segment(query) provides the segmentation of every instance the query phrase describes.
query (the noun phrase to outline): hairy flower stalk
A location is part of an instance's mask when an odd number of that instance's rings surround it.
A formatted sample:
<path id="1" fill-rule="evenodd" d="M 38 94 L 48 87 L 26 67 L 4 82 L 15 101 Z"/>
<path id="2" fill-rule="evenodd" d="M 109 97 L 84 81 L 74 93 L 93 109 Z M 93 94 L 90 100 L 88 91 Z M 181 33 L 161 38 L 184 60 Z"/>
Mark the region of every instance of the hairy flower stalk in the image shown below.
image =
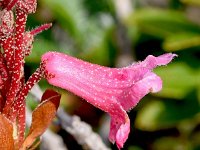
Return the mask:
<path id="1" fill-rule="evenodd" d="M 1 10 L 0 11 L 0 45 L 2 50 L 0 52 L 0 118 L 4 119 L 9 120 L 8 124 L 10 124 L 16 129 L 13 134 L 13 139 L 8 139 L 0 138 L 0 142 L 4 141 L 8 143 L 6 147 L 0 146 L 0 149 L 6 149 L 10 150 L 9 147 L 13 147 L 12 144 L 15 143 L 15 149 L 19 149 L 22 144 L 24 140 L 25 126 L 25 101 L 26 97 L 33 86 L 42 78 L 44 71 L 42 67 L 38 68 L 35 73 L 30 76 L 29 80 L 25 83 L 24 73 L 24 69 L 25 57 L 31 53 L 33 41 L 35 36 L 39 33 L 51 27 L 51 24 L 45 24 L 36 28 L 31 31 L 25 31 L 27 18 L 28 14 L 35 12 L 36 8 L 37 0 L 1 0 L 0 3 Z M 49 121 L 52 120 L 56 110 L 59 103 L 59 97 L 57 93 L 53 93 L 56 95 L 57 102 L 50 97 L 45 104 L 41 104 L 41 107 L 36 109 L 40 112 L 44 105 L 48 108 L 46 105 L 51 105 L 52 111 L 51 117 L 49 117 Z M 7 130 L 2 123 L 0 126 L 0 130 Z M 37 136 L 44 132 L 36 132 Z M 47 95 L 53 91 L 46 91 Z M 45 123 L 45 129 L 46 127 L 48 123 Z M 31 143 L 34 142 L 35 137 Z M 14 8 L 15 11 L 11 10 Z M 2 136 L 1 133 L 0 131 L 0 136 Z M 11 142 L 14 140 L 16 142 Z M 40 127 L 43 128 L 43 126 Z M 30 139 L 29 142 L 30 145 Z"/>
<path id="2" fill-rule="evenodd" d="M 172 54 L 165 54 L 158 57 L 148 56 L 144 61 L 128 66 L 124 68 L 110 68 L 97 65 L 86 62 L 83 61 L 58 52 L 49 52 L 43 55 L 42 59 L 45 63 L 45 67 L 46 73 L 51 75 L 51 77 L 47 78 L 48 82 L 53 85 L 70 91 L 79 96 L 83 98 L 88 102 L 106 112 L 110 115 L 111 119 L 110 128 L 109 138 L 111 142 L 116 142 L 119 149 L 123 147 L 124 142 L 127 140 L 130 129 L 130 123 L 129 118 L 126 112 L 134 107 L 141 99 L 143 97 L 150 92 L 157 92 L 161 90 L 162 86 L 162 81 L 159 76 L 152 72 L 155 67 L 168 64 L 176 55 Z"/>
<path id="3" fill-rule="evenodd" d="M 10 106 L 14 100 L 15 97 L 19 89 L 21 76 L 21 71 L 23 63 L 23 36 L 25 31 L 25 27 L 27 16 L 24 12 L 18 9 L 16 11 L 16 32 L 14 38 L 15 42 L 14 51 L 15 55 L 14 53 L 13 65 L 14 65 L 12 69 L 13 70 L 12 72 L 11 85 L 9 91 L 7 95 L 7 100 L 5 106 L 5 108 L 11 107 Z"/>

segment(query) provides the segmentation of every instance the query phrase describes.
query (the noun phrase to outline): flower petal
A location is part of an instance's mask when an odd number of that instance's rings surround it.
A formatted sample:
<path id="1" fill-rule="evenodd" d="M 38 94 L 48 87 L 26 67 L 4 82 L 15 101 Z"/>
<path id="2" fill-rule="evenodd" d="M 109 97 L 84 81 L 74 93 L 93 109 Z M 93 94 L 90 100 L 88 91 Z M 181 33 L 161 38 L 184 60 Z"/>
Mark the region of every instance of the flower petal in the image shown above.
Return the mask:
<path id="1" fill-rule="evenodd" d="M 157 57 L 156 57 L 152 55 L 147 56 L 147 58 L 143 61 L 135 65 L 136 64 L 134 64 L 128 67 L 132 68 L 136 68 L 135 67 L 139 68 L 144 67 L 150 69 L 150 70 L 155 68 L 155 67 L 163 65 L 167 65 L 168 63 L 172 61 L 173 58 L 177 56 L 176 54 L 169 53 L 161 55 Z"/>
<path id="2" fill-rule="evenodd" d="M 111 68 L 89 63 L 81 60 L 61 53 L 55 52 L 48 52 L 42 56 L 42 61 L 48 60 L 46 64 L 46 69 L 47 67 L 48 72 L 52 73 L 60 78 L 63 76 L 59 74 L 65 74 L 65 76 L 71 77 L 79 81 L 80 82 L 85 81 L 83 82 L 88 82 L 96 85 L 100 85 L 101 87 L 110 88 L 116 88 L 114 89 L 124 88 L 130 86 L 136 81 L 141 79 L 146 72 L 148 72 L 148 69 L 140 67 L 140 69 L 136 68 L 130 68 L 132 69 L 124 68 Z M 51 79 L 47 80 L 51 82 Z"/>
<path id="3" fill-rule="evenodd" d="M 42 60 L 46 66 L 44 66 L 48 82 L 53 85 L 70 91 L 79 96 L 83 98 L 88 102 L 97 107 L 108 113 L 111 117 L 111 121 L 109 137 L 110 141 L 115 142 L 120 150 L 126 140 L 127 140 L 130 128 L 130 122 L 126 111 L 134 107 L 139 101 L 143 97 L 150 92 L 156 92 L 162 89 L 162 80 L 155 74 L 150 71 L 157 66 L 165 65 L 171 61 L 175 55 L 173 54 L 167 54 L 156 57 L 150 55 L 143 61 L 129 66 L 124 68 L 110 68 L 101 66 L 83 61 L 58 52 L 48 52 L 42 56 Z"/>
<path id="4" fill-rule="evenodd" d="M 150 55 L 143 61 L 132 65 L 127 67 L 129 69 L 135 70 L 139 70 L 144 72 L 143 70 L 145 70 L 145 74 L 146 75 L 137 74 L 137 72 L 135 72 L 140 78 L 140 80 L 138 80 L 129 88 L 123 91 L 121 95 L 119 95 L 118 100 L 122 106 L 125 110 L 129 110 L 135 106 L 136 106 L 140 99 L 150 92 L 157 92 L 161 90 L 162 88 L 162 80 L 155 74 L 150 71 L 157 66 L 166 65 L 177 55 L 169 53 L 156 57 Z M 147 72 L 145 69 L 149 70 Z M 142 76 L 142 80 L 141 78 Z"/>
<path id="5" fill-rule="evenodd" d="M 161 81 L 160 77 L 153 73 L 148 73 L 144 78 L 136 83 L 128 90 L 123 93 L 124 94 L 120 96 L 118 100 L 125 110 L 127 111 L 131 109 L 135 106 L 136 106 L 139 101 L 147 94 L 150 92 L 157 92 L 161 90 L 162 86 L 162 79 Z"/>
<path id="6" fill-rule="evenodd" d="M 118 103 L 114 104 L 119 106 L 115 106 L 115 107 L 110 114 L 111 118 L 110 129 L 109 138 L 112 143 L 114 143 L 116 141 L 117 146 L 119 149 L 123 147 L 124 144 L 128 137 L 130 130 L 130 121 L 127 114 L 123 109 Z"/>

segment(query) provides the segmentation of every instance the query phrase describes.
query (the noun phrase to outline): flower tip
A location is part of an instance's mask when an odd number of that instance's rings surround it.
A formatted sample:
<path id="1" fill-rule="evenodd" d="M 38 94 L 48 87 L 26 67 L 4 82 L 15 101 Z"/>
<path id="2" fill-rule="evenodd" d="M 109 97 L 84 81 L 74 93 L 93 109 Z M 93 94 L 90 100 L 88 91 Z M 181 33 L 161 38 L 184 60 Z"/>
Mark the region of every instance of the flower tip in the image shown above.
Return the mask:
<path id="1" fill-rule="evenodd" d="M 178 56 L 178 55 L 171 53 L 166 53 L 168 54 L 164 54 L 158 57 L 157 58 L 158 63 L 159 61 L 158 65 L 165 65 L 172 61 L 173 58 Z"/>
<path id="2" fill-rule="evenodd" d="M 51 27 L 52 27 L 53 23 L 48 23 L 48 26 Z"/>
<path id="3" fill-rule="evenodd" d="M 166 54 L 160 55 L 166 57 L 166 59 L 171 59 L 172 61 L 173 58 L 179 56 L 176 54 L 172 53 L 168 53 Z"/>
<path id="4" fill-rule="evenodd" d="M 124 143 L 125 143 L 128 138 L 128 137 L 130 130 L 130 123 L 126 123 L 122 125 L 121 126 L 118 131 L 116 137 L 116 144 L 119 150 L 122 148 L 123 148 Z"/>

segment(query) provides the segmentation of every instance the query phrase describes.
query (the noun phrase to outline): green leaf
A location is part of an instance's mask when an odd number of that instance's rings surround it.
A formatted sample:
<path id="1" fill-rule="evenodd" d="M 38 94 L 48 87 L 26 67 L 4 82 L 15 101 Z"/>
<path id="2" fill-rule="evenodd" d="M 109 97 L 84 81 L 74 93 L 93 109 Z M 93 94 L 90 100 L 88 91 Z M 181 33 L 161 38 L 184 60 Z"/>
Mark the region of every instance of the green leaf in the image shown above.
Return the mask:
<path id="1" fill-rule="evenodd" d="M 164 138 L 160 138 L 153 143 L 152 148 L 154 150 L 175 150 L 179 149 L 184 150 L 190 150 L 192 149 L 190 144 L 189 141 L 176 137 L 162 137 Z"/>
<path id="2" fill-rule="evenodd" d="M 183 34 L 175 34 L 166 38 L 163 44 L 163 49 L 168 52 L 170 52 L 186 49 L 195 47 L 200 46 L 200 34 L 196 34 L 187 33 Z"/>
<path id="3" fill-rule="evenodd" d="M 137 146 L 130 146 L 129 145 L 128 150 L 141 150 L 143 149 Z"/>
<path id="4" fill-rule="evenodd" d="M 182 99 L 192 90 L 196 88 L 196 89 L 200 87 L 200 69 L 196 68 L 194 69 L 187 65 L 186 63 L 182 62 L 173 62 L 166 67 L 162 67 L 155 69 L 155 73 L 160 76 L 163 81 L 163 89 L 158 93 L 156 93 L 156 96 L 164 97 L 167 98 Z M 180 58 L 175 58 L 178 59 Z"/>
<path id="5" fill-rule="evenodd" d="M 192 91 L 184 100 L 177 101 L 171 100 L 155 100 L 151 101 L 144 106 L 144 107 L 140 109 L 136 118 L 136 121 L 135 126 L 140 129 L 143 130 L 152 131 L 167 128 L 176 126 L 179 123 L 187 119 L 190 119 L 200 112 L 200 106 L 197 98 L 197 94 L 196 91 Z"/>
<path id="6" fill-rule="evenodd" d="M 35 41 L 33 46 L 32 53 L 31 52 L 30 56 L 26 57 L 26 62 L 31 63 L 39 63 L 41 61 L 41 57 L 44 53 L 49 51 L 52 50 L 58 50 L 58 47 L 56 45 L 49 41 L 43 39 L 39 39 Z"/>
<path id="7" fill-rule="evenodd" d="M 57 1 L 51 0 L 42 0 L 43 4 L 47 6 L 56 17 L 57 21 L 60 25 L 66 34 L 66 37 L 72 41 L 74 42 L 65 43 L 67 48 L 67 45 L 71 45 L 70 49 L 75 55 L 90 61 L 96 63 L 104 65 L 109 65 L 109 58 L 107 57 L 109 53 L 109 50 L 106 39 L 109 32 L 112 27 L 112 18 L 108 15 L 102 16 L 104 17 L 97 16 L 93 17 L 88 15 L 88 11 L 84 6 L 83 0 L 55 0 Z M 108 23 L 107 25 L 103 25 L 102 21 L 102 17 L 103 18 L 107 19 L 106 23 Z"/>
<path id="8" fill-rule="evenodd" d="M 184 14 L 178 11 L 170 10 L 166 10 L 151 8 L 146 8 L 144 9 L 140 9 L 134 12 L 129 18 L 126 23 L 130 27 L 134 25 L 135 25 L 139 28 L 141 32 L 161 38 L 165 38 L 165 37 L 179 33 L 186 33 L 190 32 L 195 33 L 200 33 L 200 27 L 192 23 L 186 18 Z"/>
<path id="9" fill-rule="evenodd" d="M 181 0 L 181 2 L 192 5 L 196 5 L 194 6 L 199 5 L 200 7 L 200 1 L 198 0 Z"/>
<path id="10" fill-rule="evenodd" d="M 59 22 L 62 26 L 62 27 L 67 28 L 70 34 L 79 37 L 77 36 L 82 36 L 80 35 L 82 28 L 85 26 L 82 24 L 86 23 L 84 21 L 86 17 L 86 13 L 84 9 L 81 4 L 82 4 L 82 1 L 80 0 L 76 0 L 70 1 L 72 0 L 42 0 L 43 4 L 44 5 L 49 8 L 50 8 L 52 12 L 56 17 Z"/>

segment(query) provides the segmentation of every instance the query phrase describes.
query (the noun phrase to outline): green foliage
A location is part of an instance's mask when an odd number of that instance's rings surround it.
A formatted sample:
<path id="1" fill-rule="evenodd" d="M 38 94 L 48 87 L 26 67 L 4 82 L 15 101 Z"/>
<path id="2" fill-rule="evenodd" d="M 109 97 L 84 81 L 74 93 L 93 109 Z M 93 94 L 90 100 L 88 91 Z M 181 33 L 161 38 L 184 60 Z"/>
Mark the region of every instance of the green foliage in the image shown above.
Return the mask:
<path id="1" fill-rule="evenodd" d="M 198 0 L 181 0 L 182 2 L 190 5 L 199 5 L 200 7 L 200 1 Z"/>
<path id="2" fill-rule="evenodd" d="M 78 55 L 83 58 L 90 60 L 90 61 L 97 60 L 97 63 L 105 65 L 109 65 L 109 48 L 106 39 L 112 26 L 112 22 L 106 26 L 102 25 L 100 16 L 93 17 L 88 15 L 89 11 L 84 8 L 83 1 L 77 0 L 72 1 L 68 0 L 61 0 L 57 1 L 49 0 L 43 0 L 42 3 L 50 9 L 54 16 L 56 20 L 65 32 L 69 39 L 70 39 L 74 42 L 68 44 L 73 44 L 71 53 Z M 69 48 L 68 45 L 65 45 L 67 50 Z M 91 56 L 92 54 L 94 57 L 93 59 Z M 85 54 L 79 54 L 83 52 Z"/>
<path id="3" fill-rule="evenodd" d="M 162 97 L 167 98 L 182 99 L 186 97 L 188 93 L 189 93 L 194 89 L 199 89 L 200 87 L 200 67 L 199 69 L 195 68 L 192 68 L 185 63 L 183 62 L 174 62 L 167 67 L 165 68 L 160 68 L 156 69 L 156 73 L 162 78 L 163 82 L 163 90 L 157 94 L 155 95 L 158 95 Z"/>
<path id="4" fill-rule="evenodd" d="M 133 13 L 127 21 L 126 24 L 129 26 L 134 26 L 132 25 L 138 26 L 139 32 L 144 33 L 161 39 L 164 40 L 163 45 L 163 49 L 167 51 L 175 51 L 193 47 L 198 46 L 200 46 L 200 42 L 199 38 L 200 34 L 200 26 L 197 25 L 189 21 L 183 12 L 178 11 L 174 10 L 166 10 L 151 8 L 147 8 L 149 9 L 141 9 L 136 12 Z"/>
<path id="5" fill-rule="evenodd" d="M 185 99 L 181 100 L 171 100 L 167 99 L 159 100 L 153 100 L 145 105 L 144 106 L 143 108 L 139 110 L 138 115 L 136 119 L 136 127 L 141 129 L 142 130 L 149 130 L 147 131 L 158 130 L 160 129 L 174 127 L 180 123 L 185 120 L 190 119 L 199 113 L 200 107 L 197 99 L 197 95 L 196 91 L 192 91 Z"/>
<path id="6" fill-rule="evenodd" d="M 50 41 L 43 39 L 39 39 L 33 44 L 33 48 L 34 47 L 30 56 L 26 58 L 26 61 L 32 63 L 39 63 L 40 61 L 41 56 L 46 52 L 52 50 L 54 50 L 58 47 L 55 44 Z"/>

